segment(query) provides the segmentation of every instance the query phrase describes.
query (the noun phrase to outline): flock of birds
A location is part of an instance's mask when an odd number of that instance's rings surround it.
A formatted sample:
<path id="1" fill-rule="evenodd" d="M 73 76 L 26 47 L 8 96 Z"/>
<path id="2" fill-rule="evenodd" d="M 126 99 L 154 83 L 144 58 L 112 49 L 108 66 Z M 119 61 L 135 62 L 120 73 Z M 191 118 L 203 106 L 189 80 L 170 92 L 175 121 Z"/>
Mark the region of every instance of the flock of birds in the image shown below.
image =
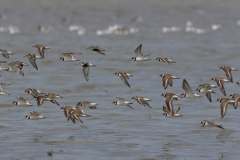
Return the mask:
<path id="1" fill-rule="evenodd" d="M 182 115 L 178 114 L 180 107 L 175 111 L 173 105 L 173 101 L 183 97 L 190 98 L 201 98 L 202 96 L 194 92 L 189 85 L 187 81 L 183 78 L 182 88 L 186 91 L 179 96 L 173 93 L 164 93 L 160 95 L 166 98 L 165 102 L 167 107 L 163 106 L 164 115 L 167 117 L 181 117 Z M 211 89 L 218 87 L 225 97 L 226 93 L 224 87 L 224 83 L 229 82 L 233 82 L 231 71 L 236 71 L 238 70 L 231 67 L 225 66 L 220 67 L 225 73 L 227 79 L 216 77 L 211 78 L 218 85 L 204 84 L 200 84 L 196 90 L 201 93 L 204 93 L 209 101 L 212 102 L 211 93 L 216 93 Z M 69 106 L 65 106 L 61 107 L 68 121 L 71 120 L 74 124 L 76 120 L 83 123 L 79 117 L 91 117 L 91 116 L 83 112 L 83 108 L 96 109 L 98 104 L 93 102 L 85 101 L 81 101 L 77 103 L 76 107 Z M 37 105 L 40 106 L 42 105 L 44 101 L 50 101 L 55 104 L 59 106 L 59 105 L 55 98 L 64 98 L 59 95 L 51 92 L 47 94 L 33 88 L 29 88 L 24 91 L 31 95 L 35 99 L 37 100 Z M 223 118 L 226 114 L 228 104 L 232 104 L 236 110 L 238 103 L 240 99 L 240 94 L 230 94 L 230 98 L 220 98 L 216 99 L 221 103 L 220 107 L 221 111 L 221 118 Z M 5 71 L 14 72 L 24 76 L 24 72 L 22 70 L 23 66 L 29 66 L 28 64 L 20 61 L 15 61 L 8 63 L 9 67 L 4 67 L 0 64 L 0 71 Z M 45 49 L 49 49 L 51 48 L 46 46 L 38 44 L 32 47 L 37 48 L 40 56 L 33 54 L 28 54 L 24 56 L 28 58 L 33 67 L 38 70 L 36 59 L 43 59 Z M 179 77 L 169 74 L 162 74 L 158 77 L 162 77 L 162 81 L 164 89 L 167 89 L 168 85 L 171 86 L 173 85 L 173 79 L 180 79 Z M 141 62 L 151 60 L 146 57 L 151 55 L 144 55 L 141 53 L 142 43 L 135 50 L 136 57 L 132 57 L 133 61 Z M 89 71 L 90 67 L 94 67 L 96 65 L 86 62 L 81 62 L 76 65 L 82 66 L 84 76 L 87 82 L 89 79 Z M 145 97 L 135 96 L 131 98 L 142 106 L 152 108 L 147 101 L 152 101 Z M 80 53 L 61 53 L 64 55 L 58 59 L 65 62 L 80 61 L 75 59 L 73 55 L 76 54 L 82 54 Z M 29 102 L 27 98 L 21 97 L 17 97 L 18 100 L 13 102 L 13 104 L 21 106 L 33 106 Z M 118 72 L 114 74 L 119 76 L 122 81 L 129 87 L 128 79 L 133 76 L 128 73 L 122 72 Z M 34 111 L 24 117 L 32 120 L 44 119 L 45 117 L 40 115 L 40 112 Z M 118 100 L 111 103 L 120 106 L 127 106 L 130 108 L 135 109 L 129 105 L 133 104 L 122 99 L 124 98 L 116 97 Z M 86 48 L 96 52 L 102 55 L 105 55 L 105 50 L 98 46 L 91 45 L 90 47 Z M 205 120 L 200 123 L 204 126 L 213 126 L 224 129 L 220 124 L 207 120 Z M 169 64 L 176 62 L 166 57 L 157 57 L 155 60 Z M 6 58 L 8 59 L 9 55 L 13 55 L 15 54 L 7 50 L 0 49 L 0 53 Z M 0 95 L 11 95 L 2 91 L 2 86 L 11 85 L 11 84 L 0 83 Z M 0 61 L 2 63 L 7 63 L 7 61 Z M 240 86 L 240 80 L 236 83 Z"/>

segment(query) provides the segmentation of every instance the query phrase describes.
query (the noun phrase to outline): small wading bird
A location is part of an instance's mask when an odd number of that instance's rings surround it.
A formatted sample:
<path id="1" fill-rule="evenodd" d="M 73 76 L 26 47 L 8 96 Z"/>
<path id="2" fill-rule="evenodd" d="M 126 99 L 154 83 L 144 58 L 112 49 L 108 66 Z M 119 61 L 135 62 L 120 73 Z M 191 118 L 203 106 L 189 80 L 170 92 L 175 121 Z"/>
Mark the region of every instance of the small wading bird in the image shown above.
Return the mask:
<path id="1" fill-rule="evenodd" d="M 229 80 L 233 83 L 233 79 L 232 76 L 231 71 L 238 71 L 238 69 L 235 69 L 231 67 L 225 66 L 223 66 L 219 69 L 222 69 L 225 73 L 225 74 Z"/>
<path id="2" fill-rule="evenodd" d="M 113 104 L 120 106 L 128 106 L 130 108 L 135 109 L 129 105 L 133 103 L 131 103 L 126 101 L 122 98 L 118 97 L 115 98 L 119 99 L 117 101 L 113 101 L 112 105 Z"/>
<path id="3" fill-rule="evenodd" d="M 139 62 L 144 61 L 149 61 L 150 59 L 145 56 L 151 56 L 149 55 L 151 54 L 147 55 L 142 56 L 144 55 L 141 53 L 142 44 L 141 44 L 136 48 L 135 53 L 137 56 L 136 57 L 132 57 L 132 60 L 135 61 Z"/>
<path id="4" fill-rule="evenodd" d="M 204 93 L 210 102 L 212 102 L 211 95 L 211 93 L 215 93 L 215 92 L 208 88 L 207 88 L 201 87 L 203 88 L 198 88 L 195 90 L 201 93 Z"/>
<path id="5" fill-rule="evenodd" d="M 33 47 L 37 48 L 39 53 L 42 58 L 44 58 L 44 50 L 46 49 L 50 49 L 52 48 L 42 45 L 38 44 L 33 46 Z"/>
<path id="6" fill-rule="evenodd" d="M 212 126 L 217 127 L 223 129 L 224 129 L 221 125 L 212 121 L 205 120 L 200 123 L 203 124 L 203 128 L 205 126 L 210 127 L 214 127 Z"/>
<path id="7" fill-rule="evenodd" d="M 71 119 L 74 124 L 75 122 L 75 120 L 73 116 L 70 115 L 77 109 L 70 106 L 64 106 L 59 109 L 63 109 L 65 116 L 69 122 L 69 119 Z"/>
<path id="8" fill-rule="evenodd" d="M 87 101 L 81 101 L 77 103 L 76 107 L 82 106 L 80 107 L 84 108 L 82 107 L 86 108 L 95 109 L 98 108 L 95 106 L 99 104 L 96 103 Z"/>
<path id="9" fill-rule="evenodd" d="M 164 89 L 165 89 L 169 86 L 168 85 L 172 86 L 173 84 L 172 79 L 180 79 L 180 78 L 170 74 L 162 74 L 158 77 L 162 77 L 162 81 Z"/>
<path id="10" fill-rule="evenodd" d="M 36 59 L 43 59 L 41 57 L 37 56 L 34 54 L 28 54 L 23 57 L 25 57 L 29 58 L 29 60 L 33 67 L 37 70 L 38 70 L 37 64 L 36 63 Z"/>
<path id="11" fill-rule="evenodd" d="M 28 99 L 23 97 L 15 97 L 19 100 L 17 101 L 13 101 L 13 104 L 21 106 L 33 106 L 33 105 L 29 103 Z"/>
<path id="12" fill-rule="evenodd" d="M 95 65 L 93 64 L 91 64 L 87 62 L 81 62 L 75 65 L 79 65 L 83 67 L 83 73 L 86 80 L 87 82 L 89 80 L 88 75 L 89 77 L 89 68 L 91 67 L 95 67 Z"/>
<path id="13" fill-rule="evenodd" d="M 183 116 L 177 113 L 180 109 L 180 107 L 176 110 L 173 111 L 173 115 L 170 110 L 164 106 L 163 107 L 163 111 L 164 111 L 163 115 L 165 115 L 167 117 L 181 117 Z"/>
<path id="14" fill-rule="evenodd" d="M 47 95 L 46 94 L 36 89 L 30 88 L 27 89 L 23 92 L 26 92 L 31 95 L 34 97 L 32 98 L 36 98 L 41 94 Z"/>
<path id="15" fill-rule="evenodd" d="M 160 96 L 162 96 L 166 98 L 165 102 L 167 106 L 167 110 L 163 111 L 168 113 L 167 114 L 171 113 L 170 114 L 170 116 L 174 116 L 174 114 L 178 112 L 180 109 L 180 107 L 178 111 L 177 109 L 176 112 L 174 111 L 172 102 L 174 101 L 172 100 L 177 100 L 177 98 L 183 98 L 175 94 L 171 93 L 164 93 Z M 164 106 L 163 110 L 165 108 Z"/>
<path id="16" fill-rule="evenodd" d="M 52 92 L 48 93 L 47 95 L 42 96 L 38 96 L 37 98 L 37 102 L 38 106 L 41 106 L 42 105 L 44 101 L 50 101 L 55 104 L 59 106 L 59 105 L 56 100 L 53 99 L 56 98 L 64 98 L 58 95 L 59 94 L 51 93 Z"/>
<path id="17" fill-rule="evenodd" d="M 209 89 L 218 87 L 216 85 L 206 84 L 201 84 L 197 87 L 204 88 L 208 88 Z"/>
<path id="18" fill-rule="evenodd" d="M 193 91 L 190 87 L 188 83 L 184 78 L 183 81 L 182 88 L 187 92 L 183 93 L 182 92 L 182 96 L 188 98 L 201 98 L 202 96 L 193 92 Z"/>
<path id="19" fill-rule="evenodd" d="M 10 85 L 12 84 L 5 84 L 0 82 L 0 95 L 11 95 L 3 91 L 2 86 Z"/>
<path id="20" fill-rule="evenodd" d="M 236 109 L 238 105 L 238 101 L 240 101 L 240 94 L 230 94 L 230 96 L 228 96 L 233 98 L 234 101 L 235 99 L 235 103 L 233 104 L 235 109 Z"/>
<path id="21" fill-rule="evenodd" d="M 30 112 L 30 115 L 26 115 L 25 118 L 32 120 L 37 120 L 47 118 L 45 117 L 40 115 L 40 113 L 36 111 L 32 111 L 34 112 Z"/>
<path id="22" fill-rule="evenodd" d="M 9 55 L 14 55 L 14 53 L 3 49 L 0 49 L 0 54 L 4 55 L 2 56 L 4 57 L 8 59 L 9 59 Z"/>
<path id="23" fill-rule="evenodd" d="M 131 98 L 133 99 L 133 100 L 137 102 L 141 105 L 145 107 L 145 105 L 152 109 L 152 107 L 146 102 L 148 101 L 152 101 L 149 99 L 144 97 L 136 96 L 135 96 Z"/>
<path id="24" fill-rule="evenodd" d="M 62 53 L 64 57 L 60 57 L 59 61 L 60 60 L 61 60 L 65 62 L 80 61 L 76 59 L 73 57 L 73 54 L 83 54 L 81 53 Z"/>
<path id="25" fill-rule="evenodd" d="M 221 103 L 220 107 L 221 111 L 221 117 L 222 119 L 225 115 L 227 111 L 227 108 L 228 104 L 233 104 L 234 108 L 237 108 L 234 106 L 238 104 L 234 103 L 237 102 L 235 100 L 227 98 L 219 98 L 215 101 L 217 101 Z"/>
<path id="26" fill-rule="evenodd" d="M 220 90 L 223 94 L 225 97 L 226 95 L 226 94 L 223 83 L 225 83 L 230 82 L 230 81 L 223 78 L 216 77 L 212 77 L 214 78 L 210 79 L 217 83 L 218 86 Z"/>
<path id="27" fill-rule="evenodd" d="M 90 47 L 86 48 L 86 50 L 89 49 L 103 55 L 106 55 L 102 52 L 100 51 L 105 51 L 105 50 L 98 46 L 91 45 Z"/>
<path id="28" fill-rule="evenodd" d="M 23 76 L 24 76 L 24 72 L 22 70 L 23 66 L 29 66 L 29 65 L 23 62 L 17 61 L 13 61 L 13 62 L 8 64 L 10 67 L 9 66 L 7 71 L 15 73 L 13 72 L 17 72 L 17 73 L 22 75 Z"/>
<path id="29" fill-rule="evenodd" d="M 91 117 L 91 116 L 84 113 L 82 107 L 76 107 L 76 109 L 69 115 L 71 116 L 76 120 L 81 121 L 79 122 L 83 123 L 81 119 L 78 117 Z"/>
<path id="30" fill-rule="evenodd" d="M 131 74 L 122 72 L 118 72 L 113 75 L 115 75 L 119 76 L 124 83 L 130 88 L 130 86 L 127 80 L 128 79 L 130 78 L 128 77 L 133 77 Z"/>
<path id="31" fill-rule="evenodd" d="M 159 60 L 157 61 L 168 63 L 170 66 L 171 64 L 172 63 L 177 63 L 169 58 L 165 57 L 158 57 L 154 60 Z"/>

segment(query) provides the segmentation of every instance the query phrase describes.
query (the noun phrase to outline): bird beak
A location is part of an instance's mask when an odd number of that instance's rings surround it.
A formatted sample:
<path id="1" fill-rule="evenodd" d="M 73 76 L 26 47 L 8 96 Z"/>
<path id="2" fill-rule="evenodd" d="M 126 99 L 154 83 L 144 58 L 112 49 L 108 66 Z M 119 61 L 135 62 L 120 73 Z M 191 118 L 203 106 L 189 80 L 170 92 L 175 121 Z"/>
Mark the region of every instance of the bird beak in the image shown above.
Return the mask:
<path id="1" fill-rule="evenodd" d="M 85 50 L 89 49 L 90 48 L 86 48 Z"/>

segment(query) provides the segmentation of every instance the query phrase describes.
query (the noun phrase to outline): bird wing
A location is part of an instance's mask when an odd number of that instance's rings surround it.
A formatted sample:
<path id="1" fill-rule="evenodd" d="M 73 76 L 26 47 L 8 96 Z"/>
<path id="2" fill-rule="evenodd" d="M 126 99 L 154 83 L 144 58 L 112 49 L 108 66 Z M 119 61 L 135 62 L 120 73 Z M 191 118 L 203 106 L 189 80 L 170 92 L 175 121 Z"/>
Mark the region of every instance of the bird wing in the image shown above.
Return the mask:
<path id="1" fill-rule="evenodd" d="M 65 56 L 63 57 L 71 58 L 72 59 L 73 58 L 73 54 L 71 53 L 61 53 Z"/>
<path id="2" fill-rule="evenodd" d="M 44 46 L 43 48 L 42 46 L 38 48 L 38 51 L 41 57 L 44 58 Z"/>
<path id="3" fill-rule="evenodd" d="M 165 112 L 169 112 L 169 111 L 164 105 L 163 107 L 163 111 Z"/>
<path id="4" fill-rule="evenodd" d="M 173 108 L 173 103 L 172 105 L 173 97 L 173 96 L 169 97 L 167 97 L 165 102 L 169 111 L 170 111 L 172 115 L 173 117 L 173 111 L 174 113 Z"/>
<path id="5" fill-rule="evenodd" d="M 46 96 L 38 96 L 37 99 L 37 105 L 40 106 L 42 105 L 44 100 L 45 100 Z"/>
<path id="6" fill-rule="evenodd" d="M 77 103 L 76 107 L 81 106 L 82 106 L 82 101 L 81 101 Z"/>
<path id="7" fill-rule="evenodd" d="M 162 78 L 162 80 L 164 89 L 166 89 L 168 87 L 169 81 L 169 77 L 166 77 Z"/>
<path id="8" fill-rule="evenodd" d="M 122 72 L 118 72 L 126 78 L 129 79 L 129 75 L 128 77 L 127 73 Z M 130 75 L 130 77 L 131 77 L 131 76 Z"/>
<path id="9" fill-rule="evenodd" d="M 8 84 L 0 82 L 1 87 L 2 86 L 10 85 L 12 84 Z"/>
<path id="10" fill-rule="evenodd" d="M 136 48 L 135 53 L 137 56 L 138 57 L 139 57 L 143 58 L 143 54 L 141 52 L 142 44 L 141 44 Z"/>
<path id="11" fill-rule="evenodd" d="M 172 78 L 169 78 L 168 83 L 171 87 L 173 85 Z"/>
<path id="12" fill-rule="evenodd" d="M 72 116 L 70 116 L 70 118 L 75 125 L 75 118 Z"/>
<path id="13" fill-rule="evenodd" d="M 8 59 L 9 58 L 9 54 L 2 54 L 4 57 Z"/>
<path id="14" fill-rule="evenodd" d="M 191 89 L 188 83 L 184 78 L 183 81 L 182 88 L 188 93 L 194 94 L 193 90 Z"/>
<path id="15" fill-rule="evenodd" d="M 146 102 L 148 101 L 146 101 L 142 99 L 141 98 L 142 103 L 152 109 L 152 107 Z"/>
<path id="16" fill-rule="evenodd" d="M 212 101 L 210 92 L 205 94 L 207 95 L 206 96 L 211 103 Z"/>
<path id="17" fill-rule="evenodd" d="M 136 97 L 134 98 L 136 102 L 137 102 L 141 105 L 145 107 L 145 106 L 142 102 L 140 97 Z"/>
<path id="18" fill-rule="evenodd" d="M 38 68 L 35 61 L 37 59 L 33 58 L 30 58 L 29 60 L 33 67 L 37 70 L 38 70 Z"/>
<path id="19" fill-rule="evenodd" d="M 95 47 L 95 48 L 101 51 L 106 51 L 104 49 L 98 46 Z"/>
<path id="20" fill-rule="evenodd" d="M 220 90 L 224 95 L 225 97 L 226 95 L 226 94 L 223 83 L 222 84 L 221 80 L 217 80 L 217 85 L 218 85 Z"/>
<path id="21" fill-rule="evenodd" d="M 171 65 L 171 63 L 169 62 L 167 57 L 165 57 L 161 59 L 163 60 L 163 61 Z"/>
<path id="22" fill-rule="evenodd" d="M 225 74 L 229 80 L 233 83 L 232 75 L 230 70 L 228 69 L 229 70 L 224 70 Z"/>
<path id="23" fill-rule="evenodd" d="M 16 71 L 17 71 L 17 73 L 22 75 L 23 77 L 24 75 L 24 74 L 21 70 L 22 67 L 18 64 L 14 64 L 13 66 Z"/>
<path id="24" fill-rule="evenodd" d="M 127 106 L 133 109 L 135 109 L 129 105 L 125 105 Z"/>
<path id="25" fill-rule="evenodd" d="M 126 101 L 122 98 L 118 97 L 116 97 L 119 101 L 120 102 L 124 103 Z"/>
<path id="26" fill-rule="evenodd" d="M 0 85 L 0 91 L 3 92 L 2 87 L 2 85 Z"/>
<path id="27" fill-rule="evenodd" d="M 130 88 L 130 86 L 126 78 L 123 74 L 120 74 L 119 76 L 124 83 Z"/>
<path id="28" fill-rule="evenodd" d="M 37 89 L 31 89 L 31 96 L 32 94 L 33 98 L 37 98 L 38 94 L 39 95 L 36 90 Z"/>
<path id="29" fill-rule="evenodd" d="M 180 110 L 180 106 L 178 109 L 173 112 L 176 114 L 178 114 L 176 113 Z"/>
<path id="30" fill-rule="evenodd" d="M 227 109 L 228 101 L 222 101 L 220 108 L 221 106 L 221 117 L 222 119 L 225 115 L 227 111 Z"/>
<path id="31" fill-rule="evenodd" d="M 82 123 L 83 123 L 81 119 L 76 115 L 72 116 L 77 120 L 81 122 Z"/>
<path id="32" fill-rule="evenodd" d="M 88 78 L 89 72 L 89 67 L 83 67 L 83 71 L 85 79 L 88 81 L 90 79 Z"/>
<path id="33" fill-rule="evenodd" d="M 96 50 L 96 52 L 100 54 L 105 55 L 104 53 L 99 50 Z"/>
<path id="34" fill-rule="evenodd" d="M 29 100 L 28 99 L 23 97 L 17 97 L 18 100 L 25 103 Z"/>
<path id="35" fill-rule="evenodd" d="M 73 107 L 69 106 L 65 106 L 64 110 L 63 110 L 66 118 L 68 118 L 69 112 L 69 110 Z"/>
<path id="36" fill-rule="evenodd" d="M 49 101 L 51 101 L 51 102 L 59 106 L 60 106 L 56 100 L 53 99 Z"/>
<path id="37" fill-rule="evenodd" d="M 30 115 L 35 116 L 40 116 L 40 113 L 36 111 L 32 111 L 34 112 L 30 112 Z"/>
<path id="38" fill-rule="evenodd" d="M 207 122 L 219 128 L 224 129 L 221 125 L 212 121 L 205 120 L 207 121 Z"/>

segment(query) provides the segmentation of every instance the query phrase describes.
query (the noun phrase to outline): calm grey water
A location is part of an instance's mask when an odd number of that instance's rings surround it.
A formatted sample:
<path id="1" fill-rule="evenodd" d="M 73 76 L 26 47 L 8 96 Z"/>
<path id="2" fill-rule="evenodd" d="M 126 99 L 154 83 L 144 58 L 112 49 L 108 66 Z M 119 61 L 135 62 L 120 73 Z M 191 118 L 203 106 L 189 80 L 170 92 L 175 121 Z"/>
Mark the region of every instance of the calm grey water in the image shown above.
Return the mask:
<path id="1" fill-rule="evenodd" d="M 210 103 L 204 95 L 201 99 L 180 99 L 174 102 L 174 108 L 181 107 L 180 114 L 185 115 L 180 118 L 169 118 L 162 116 L 162 107 L 165 103 L 165 98 L 159 95 L 167 92 L 181 95 L 182 91 L 182 79 L 187 80 L 194 91 L 200 83 L 215 83 L 209 81 L 213 77 L 225 77 L 224 72 L 218 68 L 223 65 L 240 69 L 239 62 L 239 52 L 240 26 L 236 24 L 240 17 L 240 0 L 217 0 L 213 1 L 203 0 L 156 0 L 146 1 L 142 0 L 120 1 L 113 0 L 83 1 L 72 0 L 68 1 L 61 1 L 1 0 L 0 5 L 0 14 L 5 15 L 7 19 L 0 19 L 0 27 L 16 26 L 20 28 L 20 33 L 12 34 L 5 32 L 0 32 L 0 48 L 12 51 L 16 54 L 7 59 L 0 55 L 0 60 L 6 60 L 10 63 L 17 60 L 30 64 L 27 58 L 21 58 L 28 53 L 38 54 L 37 49 L 31 47 L 36 44 L 43 44 L 52 48 L 45 51 L 45 58 L 37 61 L 39 71 L 35 70 L 31 65 L 23 68 L 25 73 L 24 77 L 15 73 L 1 72 L 1 82 L 13 84 L 3 88 L 10 96 L 0 95 L 0 159 L 134 159 L 239 159 L 240 135 L 239 123 L 240 119 L 240 111 L 229 106 L 226 116 L 221 120 L 220 113 L 220 103 L 214 101 L 223 96 L 219 89 L 215 89 L 216 94 L 211 95 L 214 103 Z M 72 123 L 67 121 L 62 110 L 57 106 L 47 101 L 41 107 L 37 107 L 36 101 L 30 100 L 35 105 L 31 107 L 13 106 L 12 102 L 19 96 L 33 99 L 23 91 L 27 88 L 36 88 L 44 92 L 53 92 L 65 97 L 57 100 L 61 106 L 67 105 L 74 106 L 80 101 L 92 101 L 99 104 L 97 110 L 84 109 L 85 113 L 93 116 L 89 118 L 81 118 L 84 123 Z M 83 55 L 76 55 L 75 58 L 95 64 L 97 66 L 90 69 L 89 82 L 85 81 L 81 67 L 76 65 L 76 62 L 63 62 L 58 59 L 66 52 L 81 52 Z M 100 36 L 96 34 L 97 30 L 103 30 L 116 24 L 123 25 L 128 29 L 132 27 L 141 29 L 138 33 L 124 35 L 106 34 Z M 139 44 L 143 44 L 142 54 L 151 54 L 151 61 L 139 63 L 129 60 L 135 55 L 134 51 Z M 172 74 L 182 78 L 173 81 L 173 86 L 164 90 L 159 75 L 165 73 Z M 240 80 L 240 72 L 233 72 L 234 83 L 225 83 L 226 94 L 240 93 L 239 88 L 235 83 Z M 154 109 L 143 107 L 129 99 L 133 96 L 144 96 L 151 99 L 149 103 Z M 129 81 L 131 88 L 127 87 L 114 73 L 120 71 L 124 71 L 134 75 Z M 120 96 L 133 103 L 134 110 L 124 106 L 116 106 L 110 103 Z M 222 124 L 225 129 L 199 127 L 204 118 Z M 48 118 L 41 120 L 28 120 L 23 117 L 32 111 L 38 111 Z M 106 50 L 106 56 L 85 49 L 91 45 L 98 45 Z M 78 36 L 77 31 L 69 31 L 70 25 L 82 25 L 86 30 L 86 34 Z M 185 31 L 187 21 L 194 23 L 193 27 L 203 29 L 204 33 L 189 32 Z M 166 56 L 178 62 L 170 65 L 156 61 L 155 57 Z M 163 27 L 180 27 L 181 31 L 163 33 Z M 42 33 L 37 30 L 38 25 L 54 28 L 48 33 Z M 141 16 L 143 20 L 134 22 L 130 21 L 136 16 Z M 214 24 L 220 24 L 221 28 L 217 30 L 210 28 Z M 53 157 L 48 156 L 47 152 L 53 150 Z"/>

